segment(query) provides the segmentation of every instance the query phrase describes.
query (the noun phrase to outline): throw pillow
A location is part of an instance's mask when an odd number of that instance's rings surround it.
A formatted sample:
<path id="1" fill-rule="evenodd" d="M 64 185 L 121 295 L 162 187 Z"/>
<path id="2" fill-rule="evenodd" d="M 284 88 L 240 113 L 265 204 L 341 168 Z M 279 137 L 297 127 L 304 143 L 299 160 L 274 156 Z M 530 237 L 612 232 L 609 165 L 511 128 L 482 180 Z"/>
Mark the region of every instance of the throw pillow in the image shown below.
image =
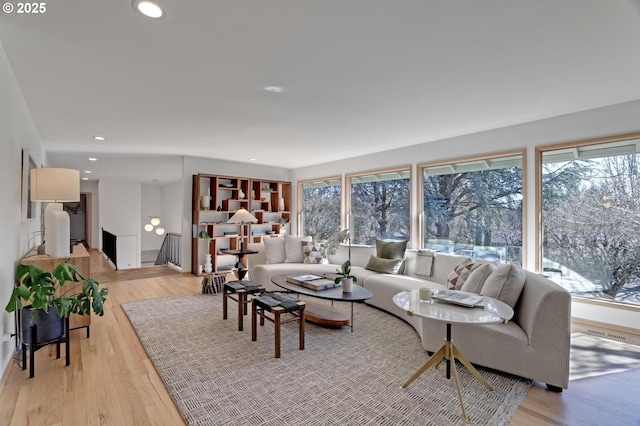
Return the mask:
<path id="1" fill-rule="evenodd" d="M 408 241 L 404 240 L 403 241 L 383 240 L 376 240 L 376 252 L 377 257 L 385 259 L 404 259 L 405 255 L 406 248 Z"/>
<path id="2" fill-rule="evenodd" d="M 470 274 L 473 270 L 482 264 L 477 263 L 470 259 L 466 259 L 455 267 L 453 271 L 449 275 L 447 281 L 447 285 L 449 289 L 460 290 L 462 286 L 467 279 Z"/>
<path id="3" fill-rule="evenodd" d="M 265 247 L 266 259 L 266 264 L 271 264 L 284 263 L 286 257 L 285 250 L 285 242 L 284 238 L 276 237 L 266 237 L 262 239 Z"/>
<path id="4" fill-rule="evenodd" d="M 287 235 L 284 237 L 285 247 L 285 254 L 286 256 L 284 262 L 287 263 L 302 263 L 304 259 L 304 255 L 301 244 L 303 241 L 307 242 L 311 242 L 312 238 L 311 236 L 299 237 L 295 237 Z"/>
<path id="5" fill-rule="evenodd" d="M 525 272 L 519 267 L 515 265 L 509 264 L 498 267 L 486 280 L 480 292 L 481 295 L 491 297 L 499 300 L 514 308 L 524 287 L 526 276 Z"/>
<path id="6" fill-rule="evenodd" d="M 317 243 L 302 241 L 302 246 L 304 257 L 303 264 L 318 264 L 322 263 L 324 259 L 323 254 L 324 247 L 322 243 Z"/>
<path id="7" fill-rule="evenodd" d="M 404 260 L 405 256 L 406 247 L 409 242 L 406 240 L 382 240 L 376 239 L 376 256 L 380 258 L 387 259 L 402 259 Z M 403 261 L 401 265 L 398 273 L 404 273 L 404 261 Z"/>
<path id="8" fill-rule="evenodd" d="M 460 290 L 473 293 L 480 294 L 482 288 L 485 283 L 486 279 L 496 270 L 498 266 L 493 263 L 486 263 L 479 266 L 472 271 L 462 286 Z"/>
<path id="9" fill-rule="evenodd" d="M 365 269 L 370 270 L 377 272 L 391 274 L 398 274 L 400 269 L 401 264 L 405 261 L 402 259 L 386 259 L 371 255 Z"/>

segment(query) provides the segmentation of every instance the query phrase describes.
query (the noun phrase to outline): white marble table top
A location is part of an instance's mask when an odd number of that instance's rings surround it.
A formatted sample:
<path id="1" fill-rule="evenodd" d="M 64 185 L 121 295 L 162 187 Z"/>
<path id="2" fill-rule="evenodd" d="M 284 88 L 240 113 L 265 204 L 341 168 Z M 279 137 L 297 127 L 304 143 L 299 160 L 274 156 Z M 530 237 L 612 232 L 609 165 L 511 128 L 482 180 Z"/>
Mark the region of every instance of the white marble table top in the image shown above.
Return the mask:
<path id="1" fill-rule="evenodd" d="M 513 309 L 503 302 L 489 297 L 484 297 L 484 307 L 466 307 L 433 299 L 425 300 L 420 300 L 419 289 L 414 289 L 401 292 L 394 295 L 393 300 L 394 304 L 404 310 L 410 315 L 430 318 L 450 323 L 464 323 L 481 324 L 506 322 L 512 318 L 514 314 Z M 435 293 L 439 290 L 432 290 Z"/>

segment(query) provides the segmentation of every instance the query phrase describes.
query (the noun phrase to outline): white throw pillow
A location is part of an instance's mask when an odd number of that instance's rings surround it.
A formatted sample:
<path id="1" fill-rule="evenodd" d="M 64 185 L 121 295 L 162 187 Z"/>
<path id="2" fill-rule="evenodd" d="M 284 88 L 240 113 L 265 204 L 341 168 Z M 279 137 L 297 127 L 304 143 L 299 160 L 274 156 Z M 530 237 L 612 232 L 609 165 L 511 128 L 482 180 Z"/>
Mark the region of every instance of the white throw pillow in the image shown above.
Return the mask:
<path id="1" fill-rule="evenodd" d="M 285 246 L 285 242 L 284 238 L 276 237 L 264 237 L 262 239 L 265 247 L 266 257 L 266 264 L 271 264 L 284 263 L 286 257 Z"/>
<path id="2" fill-rule="evenodd" d="M 523 269 L 515 265 L 509 264 L 498 267 L 486 280 L 480 292 L 481 295 L 491 297 L 499 300 L 514 308 L 524 287 L 526 275 Z"/>
<path id="3" fill-rule="evenodd" d="M 284 237 L 285 247 L 285 252 L 286 256 L 284 262 L 287 263 L 302 263 L 304 259 L 304 254 L 301 242 L 312 242 L 312 236 L 299 237 L 295 237 L 287 235 Z"/>
<path id="4" fill-rule="evenodd" d="M 482 264 L 476 268 L 471 272 L 459 291 L 471 292 L 479 295 L 487 279 L 498 267 L 495 263 L 487 263 L 486 264 Z"/>

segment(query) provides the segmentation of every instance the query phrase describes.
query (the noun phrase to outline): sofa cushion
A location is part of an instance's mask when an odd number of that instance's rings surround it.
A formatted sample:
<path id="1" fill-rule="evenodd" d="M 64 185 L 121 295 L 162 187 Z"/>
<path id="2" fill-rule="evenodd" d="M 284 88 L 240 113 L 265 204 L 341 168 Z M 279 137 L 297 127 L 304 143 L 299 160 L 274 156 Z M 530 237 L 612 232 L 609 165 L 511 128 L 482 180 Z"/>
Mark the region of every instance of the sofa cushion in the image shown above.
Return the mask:
<path id="1" fill-rule="evenodd" d="M 401 259 L 386 259 L 371 255 L 369 261 L 366 266 L 365 269 L 371 270 L 377 272 L 397 275 L 404 260 L 400 258 Z"/>
<path id="2" fill-rule="evenodd" d="M 498 267 L 495 263 L 486 263 L 479 266 L 472 271 L 462 286 L 460 290 L 473 293 L 480 294 L 482 288 L 486 280 Z"/>
<path id="3" fill-rule="evenodd" d="M 507 264 L 496 268 L 486 280 L 479 294 L 497 299 L 507 304 L 512 308 L 514 308 L 523 289 L 525 282 L 526 274 L 521 268 L 515 265 Z"/>
<path id="4" fill-rule="evenodd" d="M 383 259 L 403 259 L 404 261 L 406 248 L 409 240 L 384 240 L 376 239 L 376 256 Z M 404 262 L 401 262 L 400 268 L 398 273 L 403 274 L 405 267 Z"/>
<path id="5" fill-rule="evenodd" d="M 482 264 L 476 262 L 471 259 L 466 259 L 457 265 L 454 269 L 449 275 L 447 279 L 447 286 L 451 289 L 460 290 L 472 271 L 476 268 Z"/>
<path id="6" fill-rule="evenodd" d="M 271 264 L 284 263 L 286 257 L 285 248 L 285 242 L 284 238 L 276 237 L 264 237 L 263 240 L 266 256 L 266 264 Z"/>
<path id="7" fill-rule="evenodd" d="M 312 242 L 305 241 L 301 242 L 304 255 L 303 264 L 318 264 L 323 263 L 324 259 L 323 254 L 323 243 L 314 243 Z"/>
<path id="8" fill-rule="evenodd" d="M 311 242 L 312 238 L 311 236 L 297 237 L 287 235 L 284 237 L 285 247 L 285 252 L 286 256 L 284 262 L 287 263 L 302 263 L 304 259 L 304 253 L 302 247 L 302 242 Z"/>

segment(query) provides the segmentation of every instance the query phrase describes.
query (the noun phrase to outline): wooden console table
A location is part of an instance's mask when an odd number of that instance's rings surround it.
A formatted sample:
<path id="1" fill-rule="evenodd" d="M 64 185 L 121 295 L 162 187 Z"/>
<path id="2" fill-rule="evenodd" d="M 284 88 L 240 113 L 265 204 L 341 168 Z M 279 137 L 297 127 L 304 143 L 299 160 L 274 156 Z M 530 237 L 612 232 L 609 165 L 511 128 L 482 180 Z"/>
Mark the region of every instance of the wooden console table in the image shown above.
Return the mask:
<path id="1" fill-rule="evenodd" d="M 68 258 L 68 263 L 76 266 L 80 274 L 86 279 L 90 278 L 90 256 L 86 248 L 81 244 L 77 244 L 73 246 L 73 252 L 67 257 L 53 257 L 43 254 L 37 254 L 37 248 L 31 249 L 19 262 L 27 265 L 34 264 L 40 267 L 47 272 L 51 272 L 56 266 Z M 86 328 L 87 338 L 90 336 L 91 315 L 85 315 L 71 314 L 69 321 L 69 329 Z M 82 282 L 77 283 L 69 283 L 64 287 L 64 291 L 82 286 Z"/>

